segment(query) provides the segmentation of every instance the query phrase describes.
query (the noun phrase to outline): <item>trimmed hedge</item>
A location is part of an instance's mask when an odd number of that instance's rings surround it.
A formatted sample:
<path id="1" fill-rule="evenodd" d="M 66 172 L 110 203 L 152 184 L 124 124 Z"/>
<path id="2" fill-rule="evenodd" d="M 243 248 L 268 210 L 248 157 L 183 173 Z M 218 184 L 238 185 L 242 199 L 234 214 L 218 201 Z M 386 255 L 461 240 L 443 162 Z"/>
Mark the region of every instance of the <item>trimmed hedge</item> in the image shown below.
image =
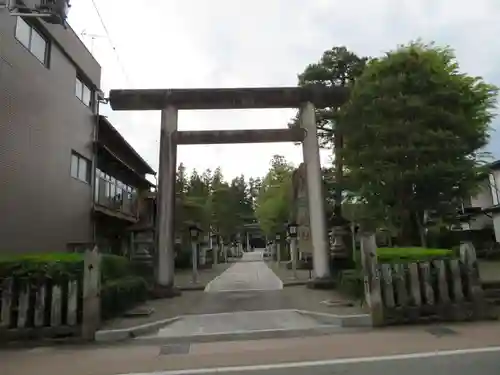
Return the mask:
<path id="1" fill-rule="evenodd" d="M 101 315 L 103 319 L 109 319 L 131 308 L 147 299 L 148 291 L 148 286 L 144 278 L 137 276 L 130 276 L 123 278 L 109 281 L 101 287 Z"/>
<path id="2" fill-rule="evenodd" d="M 148 287 L 145 278 L 137 275 L 138 266 L 124 257 L 110 254 L 102 254 L 101 271 L 101 314 L 104 319 L 112 317 L 130 308 L 146 299 Z M 84 254 L 80 253 L 47 253 L 45 254 L 28 254 L 0 257 L 0 280 L 5 278 L 22 279 L 29 282 L 36 283 L 41 280 L 51 279 L 54 284 L 72 279 L 81 280 L 83 274 Z M 144 275 L 147 270 L 143 270 Z"/>
<path id="3" fill-rule="evenodd" d="M 339 290 L 343 293 L 357 299 L 362 299 L 364 296 L 364 281 L 362 273 L 360 270 L 345 270 L 340 272 L 339 276 L 338 285 Z"/>
<path id="4" fill-rule="evenodd" d="M 380 263 L 404 263 L 424 261 L 428 261 L 436 259 L 446 259 L 454 257 L 455 253 L 453 250 L 414 247 L 410 248 L 386 248 L 382 247 L 377 249 L 377 258 Z M 340 291 L 355 298 L 363 298 L 364 286 L 363 274 L 361 268 L 360 258 L 357 264 L 357 269 L 346 270 L 340 272 L 338 283 Z M 356 255 L 360 255 L 359 249 Z"/>
<path id="5" fill-rule="evenodd" d="M 0 257 L 0 280 L 8 277 L 17 278 L 21 278 L 33 281 L 40 279 L 50 278 L 56 282 L 60 280 L 71 278 L 77 278 L 81 277 L 83 270 L 83 255 L 75 253 L 49 253 L 45 254 L 29 254 L 13 256 L 8 256 Z"/>
<path id="6" fill-rule="evenodd" d="M 8 277 L 31 279 L 46 278 L 50 278 L 56 280 L 71 278 L 79 278 L 83 271 L 84 254 L 80 253 L 47 253 L 45 254 L 30 254 L 0 257 L 0 279 Z M 122 278 L 133 274 L 134 268 L 131 262 L 125 257 L 109 254 L 102 254 L 101 270 L 102 282 Z"/>
<path id="7" fill-rule="evenodd" d="M 443 259 L 452 257 L 455 253 L 451 250 L 445 249 L 437 249 L 416 247 L 406 248 L 386 248 L 382 247 L 377 249 L 377 256 L 380 262 L 388 262 L 392 263 L 395 262 L 422 261 L 426 261 L 434 259 Z"/>

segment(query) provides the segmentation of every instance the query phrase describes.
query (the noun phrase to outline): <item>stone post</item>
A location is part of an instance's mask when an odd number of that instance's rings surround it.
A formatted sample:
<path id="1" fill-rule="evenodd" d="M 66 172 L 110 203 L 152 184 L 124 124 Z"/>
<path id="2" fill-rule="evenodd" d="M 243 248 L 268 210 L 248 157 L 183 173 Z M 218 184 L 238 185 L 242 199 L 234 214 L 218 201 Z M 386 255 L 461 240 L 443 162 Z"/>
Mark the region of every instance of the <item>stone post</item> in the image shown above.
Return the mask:
<path id="1" fill-rule="evenodd" d="M 176 170 L 177 148 L 176 136 L 178 124 L 178 111 L 176 107 L 168 106 L 161 113 L 160 155 L 159 166 L 158 194 L 157 199 L 156 248 L 157 257 L 156 262 L 156 280 L 158 291 L 163 298 L 173 294 L 174 280 L 174 263 L 175 227 L 174 223 L 175 209 L 175 192 Z"/>
<path id="2" fill-rule="evenodd" d="M 194 239 L 191 240 L 192 252 L 192 283 L 195 284 L 198 282 L 198 241 Z"/>
<path id="3" fill-rule="evenodd" d="M 95 338 L 95 332 L 99 329 L 101 316 L 100 306 L 101 278 L 101 257 L 96 245 L 91 251 L 87 250 L 84 255 L 83 286 L 83 300 L 82 323 L 82 339 L 93 341 Z"/>
<path id="4" fill-rule="evenodd" d="M 297 262 L 298 258 L 297 245 L 297 238 L 292 236 L 290 239 L 290 247 L 292 264 L 293 278 L 297 280 Z"/>
<path id="5" fill-rule="evenodd" d="M 219 246 L 216 239 L 215 241 L 213 238 L 211 239 L 212 243 L 213 260 L 213 264 L 215 265 L 218 264 L 218 258 Z"/>
<path id="6" fill-rule="evenodd" d="M 364 231 L 360 233 L 361 257 L 364 281 L 364 294 L 365 300 L 370 310 L 373 326 L 380 326 L 384 325 L 383 301 L 381 291 L 381 276 L 377 266 L 378 265 L 377 256 L 377 247 L 375 235 L 374 233 Z"/>
<path id="7" fill-rule="evenodd" d="M 318 140 L 315 116 L 315 107 L 311 102 L 307 102 L 302 107 L 300 113 L 300 120 L 301 126 L 306 130 L 306 134 L 303 144 L 303 157 L 306 169 L 306 176 L 308 196 L 308 203 L 310 219 L 310 227 L 313 249 L 313 268 L 316 279 L 330 280 L 331 276 L 329 265 L 329 249 L 326 225 L 324 200 Z"/>

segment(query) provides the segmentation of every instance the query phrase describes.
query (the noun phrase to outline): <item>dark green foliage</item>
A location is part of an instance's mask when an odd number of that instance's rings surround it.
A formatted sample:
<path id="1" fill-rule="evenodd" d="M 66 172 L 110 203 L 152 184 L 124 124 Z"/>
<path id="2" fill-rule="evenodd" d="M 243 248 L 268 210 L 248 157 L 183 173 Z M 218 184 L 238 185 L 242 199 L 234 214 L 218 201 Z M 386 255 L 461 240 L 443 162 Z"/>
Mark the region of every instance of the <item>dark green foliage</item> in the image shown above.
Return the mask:
<path id="1" fill-rule="evenodd" d="M 149 284 L 153 284 L 154 282 L 154 278 L 155 274 L 154 265 L 152 262 L 147 262 L 133 261 L 131 264 L 132 274 L 144 278 L 148 283 Z"/>
<path id="2" fill-rule="evenodd" d="M 175 268 L 178 269 L 186 269 L 191 267 L 192 259 L 192 252 L 191 248 L 185 248 L 178 252 L 177 252 L 175 260 Z"/>
<path id="3" fill-rule="evenodd" d="M 51 279 L 56 283 L 62 280 L 66 280 L 72 278 L 80 278 L 83 271 L 83 255 L 76 253 L 49 253 L 45 254 L 28 254 L 24 255 L 0 257 L 0 280 L 5 278 L 24 279 L 34 282 L 47 278 Z"/>
<path id="4" fill-rule="evenodd" d="M 283 232 L 285 223 L 290 219 L 292 207 L 291 203 L 293 191 L 292 188 L 292 175 L 295 168 L 281 155 L 274 155 L 270 163 L 269 171 L 263 180 L 255 202 L 256 208 L 255 213 L 262 230 L 268 235 L 272 235 Z"/>
<path id="5" fill-rule="evenodd" d="M 132 264 L 128 258 L 122 256 L 107 254 L 102 254 L 101 267 L 102 282 L 107 282 L 108 280 L 112 280 L 122 278 L 130 275 L 133 271 Z"/>
<path id="6" fill-rule="evenodd" d="M 344 270 L 340 272 L 338 279 L 338 289 L 343 293 L 355 299 L 364 299 L 364 283 L 363 276 L 360 270 Z"/>
<path id="7" fill-rule="evenodd" d="M 299 86 L 320 85 L 329 87 L 334 86 L 351 86 L 363 71 L 368 58 L 358 56 L 343 46 L 338 47 L 334 47 L 324 52 L 321 58 L 318 62 L 308 65 L 303 72 L 298 77 L 298 82 Z M 338 107 L 326 107 L 328 108 L 316 109 L 316 118 L 319 136 L 322 145 L 326 147 L 331 148 L 334 144 L 338 119 Z M 297 117 L 291 123 L 297 123 Z"/>
<path id="8" fill-rule="evenodd" d="M 130 276 L 109 281 L 101 287 L 101 315 L 103 319 L 107 319 L 117 315 L 133 307 L 139 303 L 145 301 L 147 297 L 148 289 L 147 284 L 142 277 L 134 276 Z"/>
<path id="9" fill-rule="evenodd" d="M 14 278 L 15 285 L 27 283 L 36 284 L 49 281 L 49 285 L 64 283 L 70 280 L 79 280 L 80 288 L 83 274 L 84 254 L 80 253 L 48 253 L 46 254 L 30 254 L 15 256 L 8 256 L 0 258 L 0 280 L 7 278 Z M 107 254 L 102 254 L 101 269 L 101 311 L 103 318 L 108 318 L 126 310 L 145 299 L 147 295 L 147 284 L 144 277 L 136 276 L 139 269 L 125 257 Z"/>
<path id="10" fill-rule="evenodd" d="M 461 73 L 452 50 L 416 42 L 399 48 L 369 62 L 354 84 L 349 101 L 342 107 L 338 125 L 345 138 L 343 159 L 348 170 L 350 183 L 374 216 L 396 229 L 400 245 L 425 244 L 424 221 L 425 212 L 432 212 L 436 218 L 448 218 L 456 216 L 455 210 L 461 199 L 474 193 L 478 186 L 478 176 L 484 172 L 479 168 L 481 156 L 480 149 L 487 144 L 489 124 L 494 114 L 497 88 L 486 83 L 480 78 Z"/>
<path id="11" fill-rule="evenodd" d="M 177 184 L 176 188 L 177 200 L 176 229 L 178 237 L 184 237 L 185 242 L 189 240 L 186 235 L 189 225 L 195 223 L 203 230 L 204 234 L 212 228 L 221 236 L 228 240 L 236 233 L 242 231 L 244 223 L 255 222 L 254 209 L 255 190 L 259 185 L 260 180 L 251 178 L 247 180 L 243 175 L 226 182 L 219 167 L 212 172 L 209 168 L 200 174 L 195 170 L 191 171 L 190 176 L 187 175 L 185 166 L 181 163 L 177 172 Z"/>

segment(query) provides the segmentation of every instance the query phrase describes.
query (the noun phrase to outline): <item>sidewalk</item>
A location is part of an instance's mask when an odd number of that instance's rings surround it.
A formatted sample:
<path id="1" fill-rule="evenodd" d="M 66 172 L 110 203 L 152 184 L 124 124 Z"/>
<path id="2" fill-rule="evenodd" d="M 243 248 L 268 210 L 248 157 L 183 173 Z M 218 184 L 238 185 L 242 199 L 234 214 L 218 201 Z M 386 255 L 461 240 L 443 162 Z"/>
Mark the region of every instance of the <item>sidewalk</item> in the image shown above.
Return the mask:
<path id="1" fill-rule="evenodd" d="M 0 351 L 0 374 L 5 375 L 48 375 L 61 374 L 84 375 L 109 375 L 168 370 L 284 363 L 292 362 L 405 354 L 500 346 L 500 323 L 486 323 L 438 325 L 389 328 L 360 333 L 346 333 L 327 336 L 200 344 L 181 347 L 138 346 L 130 345 L 73 347 L 55 347 L 16 351 Z"/>

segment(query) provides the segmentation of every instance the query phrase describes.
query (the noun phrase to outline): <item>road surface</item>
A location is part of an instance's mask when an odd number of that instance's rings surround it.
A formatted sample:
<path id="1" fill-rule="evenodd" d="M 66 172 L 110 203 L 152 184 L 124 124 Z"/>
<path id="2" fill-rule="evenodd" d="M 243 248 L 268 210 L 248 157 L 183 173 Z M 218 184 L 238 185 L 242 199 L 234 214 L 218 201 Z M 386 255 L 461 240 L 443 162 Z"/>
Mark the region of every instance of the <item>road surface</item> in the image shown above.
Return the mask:
<path id="1" fill-rule="evenodd" d="M 500 374 L 500 347 L 495 347 L 472 350 L 455 351 L 436 353 L 422 353 L 410 355 L 345 359 L 298 363 L 291 363 L 237 367 L 226 367 L 189 370 L 166 371 L 150 373 L 143 373 L 139 375 L 188 375 L 211 374 L 239 375 L 243 374 L 254 375 L 302 375 L 306 374 L 319 375 L 331 375 L 335 374 L 350 375 L 387 375 L 398 374 L 417 375 L 428 374 L 451 375 L 496 375 Z"/>
<path id="2" fill-rule="evenodd" d="M 0 351 L 0 375 L 49 375 L 60 374 L 85 375 L 152 374 L 156 375 L 211 374 L 215 373 L 268 375 L 289 374 L 296 375 L 308 373 L 319 375 L 326 374 L 361 375 L 434 375 L 500 375 L 500 324 L 488 322 L 482 323 L 447 325 L 454 333 L 439 331 L 436 326 L 404 327 L 324 336 L 190 344 L 158 345 L 134 345 L 128 344 L 77 346 L 58 346 L 42 348 Z"/>
<path id="3" fill-rule="evenodd" d="M 428 374 L 451 375 L 496 375 L 500 374 L 500 347 L 495 347 L 472 350 L 455 351 L 436 353 L 423 353 L 397 356 L 373 357 L 321 361 L 306 363 L 295 363 L 239 367 L 234 367 L 188 370 L 182 370 L 150 373 L 146 375 L 179 375 L 212 374 L 239 375 L 243 374 L 254 375 L 302 375 L 306 374 L 319 375 L 331 375 L 335 374 L 350 375 L 390 375 L 394 374 L 417 375 Z"/>

